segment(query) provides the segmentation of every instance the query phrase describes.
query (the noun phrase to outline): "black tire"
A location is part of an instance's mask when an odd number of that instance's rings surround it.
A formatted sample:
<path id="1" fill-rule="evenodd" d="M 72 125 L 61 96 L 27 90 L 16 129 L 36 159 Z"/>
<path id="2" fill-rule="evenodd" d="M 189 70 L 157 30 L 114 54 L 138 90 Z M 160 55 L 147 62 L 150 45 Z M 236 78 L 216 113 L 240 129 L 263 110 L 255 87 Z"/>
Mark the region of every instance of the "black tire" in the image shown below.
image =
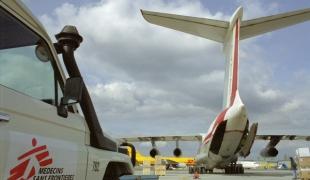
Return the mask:
<path id="1" fill-rule="evenodd" d="M 241 172 L 241 167 L 240 166 L 236 166 L 236 174 L 240 174 Z"/>
<path id="2" fill-rule="evenodd" d="M 231 168 L 232 167 L 229 166 L 225 167 L 225 174 L 231 174 Z"/>
<path id="3" fill-rule="evenodd" d="M 244 174 L 244 167 L 242 167 L 241 170 L 241 174 Z"/>
<path id="4" fill-rule="evenodd" d="M 244 169 L 242 165 L 243 164 L 238 164 L 237 166 L 236 164 L 237 170 L 237 174 L 244 174 Z"/>
<path id="5" fill-rule="evenodd" d="M 118 168 L 117 168 L 116 164 L 110 163 L 112 164 L 109 164 L 106 170 L 103 180 L 119 180 L 120 173 Z"/>
<path id="6" fill-rule="evenodd" d="M 236 167 L 232 165 L 231 167 L 230 165 L 230 174 L 235 174 L 236 168 Z"/>
<path id="7" fill-rule="evenodd" d="M 103 180 L 119 180 L 121 176 L 126 175 L 131 175 L 132 173 L 128 165 L 124 163 L 114 162 L 110 162 L 107 167 L 104 175 Z"/>
<path id="8" fill-rule="evenodd" d="M 198 174 L 199 173 L 200 174 L 204 174 L 204 167 L 200 167 L 199 170 Z"/>

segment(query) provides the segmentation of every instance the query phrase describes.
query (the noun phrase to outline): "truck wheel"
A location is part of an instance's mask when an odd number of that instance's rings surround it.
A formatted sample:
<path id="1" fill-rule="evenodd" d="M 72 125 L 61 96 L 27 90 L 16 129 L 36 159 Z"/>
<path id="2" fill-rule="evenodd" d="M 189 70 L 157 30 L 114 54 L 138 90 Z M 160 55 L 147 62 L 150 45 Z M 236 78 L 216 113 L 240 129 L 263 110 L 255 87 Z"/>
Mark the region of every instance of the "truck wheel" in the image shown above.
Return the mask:
<path id="1" fill-rule="evenodd" d="M 107 167 L 104 175 L 103 180 L 119 180 L 120 176 L 126 175 L 130 175 L 133 173 L 129 171 L 131 170 L 130 169 L 127 164 L 118 162 L 110 162 Z"/>
<path id="2" fill-rule="evenodd" d="M 112 163 L 107 166 L 103 180 L 119 180 L 119 176 L 118 167 L 113 163 Z"/>

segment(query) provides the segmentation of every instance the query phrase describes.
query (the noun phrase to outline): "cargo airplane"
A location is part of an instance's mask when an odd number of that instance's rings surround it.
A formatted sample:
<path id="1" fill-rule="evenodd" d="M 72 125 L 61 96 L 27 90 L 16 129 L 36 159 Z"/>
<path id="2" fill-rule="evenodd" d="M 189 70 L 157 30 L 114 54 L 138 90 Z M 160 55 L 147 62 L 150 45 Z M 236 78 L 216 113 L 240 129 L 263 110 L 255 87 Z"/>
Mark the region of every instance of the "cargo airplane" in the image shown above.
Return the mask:
<path id="1" fill-rule="evenodd" d="M 161 158 L 164 162 L 165 160 L 166 165 L 171 165 L 174 167 L 181 167 L 190 166 L 194 165 L 195 161 L 194 162 L 194 157 L 172 157 L 162 156 Z M 154 165 L 155 163 L 155 158 L 151 156 L 146 156 L 142 155 L 139 151 L 136 151 L 136 164 L 138 165 L 142 165 L 144 161 L 148 161 L 151 165 Z M 130 152 L 132 151 L 130 147 L 127 148 L 129 156 L 131 156 L 132 153 Z"/>
<path id="2" fill-rule="evenodd" d="M 153 147 L 149 154 L 154 157 L 159 152 L 156 147 L 156 141 L 176 141 L 176 147 L 173 153 L 176 156 L 180 156 L 182 152 L 178 145 L 180 141 L 200 141 L 201 145 L 195 158 L 196 166 L 189 169 L 190 172 L 198 171 L 201 173 L 213 172 L 214 168 L 225 169 L 225 173 L 232 174 L 243 173 L 244 169 L 241 164 L 236 164 L 238 157 L 247 157 L 250 153 L 252 145 L 255 139 L 260 140 L 268 140 L 269 142 L 260 154 L 265 157 L 273 157 L 277 155 L 278 151 L 275 147 L 280 140 L 310 140 L 310 136 L 286 135 L 256 135 L 258 123 L 254 123 L 249 127 L 249 121 L 246 108 L 240 97 L 238 89 L 239 53 L 239 41 L 245 39 L 275 30 L 310 20 L 310 8 L 301 10 L 248 20 L 242 20 L 243 12 L 243 8 L 239 7 L 232 16 L 230 21 L 225 21 L 163 13 L 140 10 L 146 21 L 158 25 L 218 42 L 223 44 L 223 51 L 226 56 L 226 65 L 223 104 L 223 109 L 214 120 L 206 134 L 199 134 L 192 136 L 156 136 L 140 137 L 122 138 L 123 141 L 132 142 L 150 141 Z"/>

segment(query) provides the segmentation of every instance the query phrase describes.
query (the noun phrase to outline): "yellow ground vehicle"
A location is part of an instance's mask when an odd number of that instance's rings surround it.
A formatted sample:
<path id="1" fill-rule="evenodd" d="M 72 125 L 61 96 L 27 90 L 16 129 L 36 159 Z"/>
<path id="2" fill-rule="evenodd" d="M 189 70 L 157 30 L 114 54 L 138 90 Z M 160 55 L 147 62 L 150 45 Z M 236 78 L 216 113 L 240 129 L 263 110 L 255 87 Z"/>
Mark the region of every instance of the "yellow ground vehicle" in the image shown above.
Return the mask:
<path id="1" fill-rule="evenodd" d="M 0 0 L 0 153 L 0 180 L 8 179 L 12 180 L 17 179 L 115 179 L 122 175 L 133 173 L 133 168 L 129 157 L 119 152 L 119 145 L 102 131 L 95 111 L 87 89 L 75 61 L 74 52 L 82 41 L 81 37 L 73 26 L 66 26 L 56 37 L 59 42 L 53 43 L 40 23 L 19 0 Z M 67 74 L 63 69 L 57 54 L 62 55 Z M 81 112 L 77 112 L 80 105 Z"/>

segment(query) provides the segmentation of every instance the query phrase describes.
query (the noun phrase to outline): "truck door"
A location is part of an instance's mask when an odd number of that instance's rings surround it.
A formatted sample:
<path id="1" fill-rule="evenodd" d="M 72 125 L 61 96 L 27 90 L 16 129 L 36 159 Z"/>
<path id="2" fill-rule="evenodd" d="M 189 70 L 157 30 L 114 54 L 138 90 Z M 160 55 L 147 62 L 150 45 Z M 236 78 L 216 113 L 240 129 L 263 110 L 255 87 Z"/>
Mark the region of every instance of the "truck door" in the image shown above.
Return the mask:
<path id="1" fill-rule="evenodd" d="M 48 179 L 85 179 L 86 175 L 87 155 L 85 144 L 85 123 L 83 118 L 76 113 L 69 113 L 68 118 L 63 118 L 57 115 L 57 103 L 59 95 L 57 93 L 58 89 L 57 82 L 61 78 L 57 76 L 56 56 L 53 56 L 49 48 L 47 38 L 39 35 L 40 31 L 25 25 L 23 19 L 17 19 L 15 15 L 9 13 L 4 8 L 0 7 L 0 153 L 0 180 L 31 179 L 35 180 Z"/>

